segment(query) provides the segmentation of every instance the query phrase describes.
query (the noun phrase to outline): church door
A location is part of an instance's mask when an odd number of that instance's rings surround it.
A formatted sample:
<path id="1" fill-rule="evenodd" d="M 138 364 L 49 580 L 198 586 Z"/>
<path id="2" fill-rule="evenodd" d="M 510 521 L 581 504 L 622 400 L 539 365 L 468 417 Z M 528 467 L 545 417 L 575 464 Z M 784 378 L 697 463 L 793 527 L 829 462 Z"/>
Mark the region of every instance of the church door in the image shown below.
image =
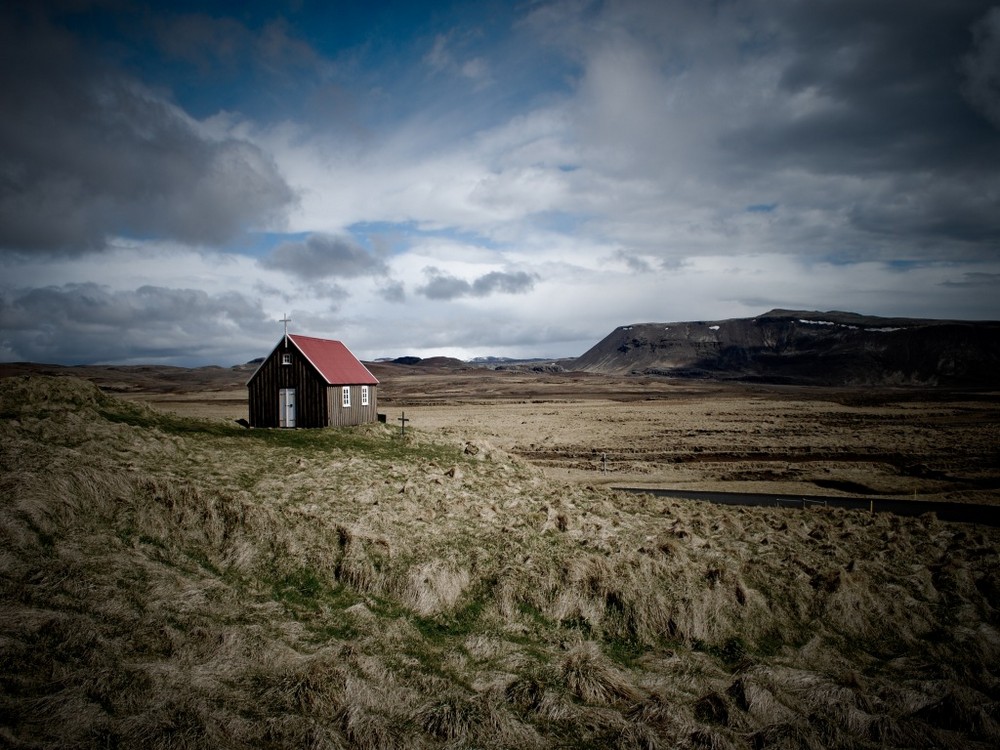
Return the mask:
<path id="1" fill-rule="evenodd" d="M 295 391 L 294 387 L 293 388 L 279 389 L 279 427 L 295 428 L 296 424 L 296 414 Z"/>

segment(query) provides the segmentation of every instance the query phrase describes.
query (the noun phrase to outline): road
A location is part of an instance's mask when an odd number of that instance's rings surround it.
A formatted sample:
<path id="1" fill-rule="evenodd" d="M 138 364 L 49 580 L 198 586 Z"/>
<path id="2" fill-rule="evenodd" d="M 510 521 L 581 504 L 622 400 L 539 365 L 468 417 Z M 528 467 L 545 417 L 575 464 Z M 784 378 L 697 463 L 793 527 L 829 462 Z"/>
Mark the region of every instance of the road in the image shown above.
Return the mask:
<path id="1" fill-rule="evenodd" d="M 942 521 L 974 523 L 1000 527 L 1000 506 L 957 503 L 941 501 L 926 501 L 882 498 L 748 493 L 615 487 L 613 489 L 631 493 L 706 501 L 716 504 L 752 506 L 774 506 L 791 508 L 834 507 L 876 512 L 885 512 L 908 516 L 917 516 L 932 512 Z"/>

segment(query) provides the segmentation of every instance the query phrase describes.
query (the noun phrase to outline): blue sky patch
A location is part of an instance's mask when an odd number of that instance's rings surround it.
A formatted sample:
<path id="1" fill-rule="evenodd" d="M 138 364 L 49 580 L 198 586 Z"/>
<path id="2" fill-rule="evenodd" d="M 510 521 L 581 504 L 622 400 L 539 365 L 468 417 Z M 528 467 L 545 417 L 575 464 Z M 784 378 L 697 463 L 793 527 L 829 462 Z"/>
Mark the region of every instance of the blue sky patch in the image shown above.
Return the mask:
<path id="1" fill-rule="evenodd" d="M 238 254 L 256 258 L 267 256 L 273 249 L 287 242 L 301 242 L 310 236 L 312 232 L 295 232 L 289 233 L 267 232 L 252 232 L 244 235 L 229 245 L 224 249 Z"/>

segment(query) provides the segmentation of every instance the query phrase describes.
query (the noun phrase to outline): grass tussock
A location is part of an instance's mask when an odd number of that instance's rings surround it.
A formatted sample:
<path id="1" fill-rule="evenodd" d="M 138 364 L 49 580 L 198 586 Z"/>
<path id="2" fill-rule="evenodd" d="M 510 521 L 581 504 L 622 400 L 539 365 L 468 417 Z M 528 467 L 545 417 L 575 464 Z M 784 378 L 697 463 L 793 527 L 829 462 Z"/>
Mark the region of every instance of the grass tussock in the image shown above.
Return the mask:
<path id="1" fill-rule="evenodd" d="M 640 695 L 629 676 L 622 670 L 613 665 L 603 653 L 597 643 L 589 641 L 578 644 L 571 648 L 559 666 L 560 676 L 566 688 L 577 698 L 585 703 L 594 704 L 634 703 Z"/>
<path id="2" fill-rule="evenodd" d="M 0 744 L 12 747 L 590 747 L 994 747 L 1000 744 L 1000 611 L 1000 540 L 994 529 L 828 510 L 798 511 L 717 507 L 545 483 L 533 469 L 489 446 L 413 431 L 405 438 L 377 426 L 339 431 L 242 430 L 231 425 L 170 417 L 107 397 L 90 385 L 67 378 L 7 378 L 0 382 Z"/>

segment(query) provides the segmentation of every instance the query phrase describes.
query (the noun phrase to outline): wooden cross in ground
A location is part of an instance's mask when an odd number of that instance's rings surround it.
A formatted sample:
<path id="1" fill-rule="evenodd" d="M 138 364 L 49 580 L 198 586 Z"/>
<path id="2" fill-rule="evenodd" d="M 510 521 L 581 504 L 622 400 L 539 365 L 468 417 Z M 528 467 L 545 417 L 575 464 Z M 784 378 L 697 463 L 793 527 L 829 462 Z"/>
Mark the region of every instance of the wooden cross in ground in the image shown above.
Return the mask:
<path id="1" fill-rule="evenodd" d="M 405 436 L 405 424 L 411 420 L 405 417 L 405 411 L 400 414 L 402 415 L 396 420 L 401 422 L 401 436 Z"/>

